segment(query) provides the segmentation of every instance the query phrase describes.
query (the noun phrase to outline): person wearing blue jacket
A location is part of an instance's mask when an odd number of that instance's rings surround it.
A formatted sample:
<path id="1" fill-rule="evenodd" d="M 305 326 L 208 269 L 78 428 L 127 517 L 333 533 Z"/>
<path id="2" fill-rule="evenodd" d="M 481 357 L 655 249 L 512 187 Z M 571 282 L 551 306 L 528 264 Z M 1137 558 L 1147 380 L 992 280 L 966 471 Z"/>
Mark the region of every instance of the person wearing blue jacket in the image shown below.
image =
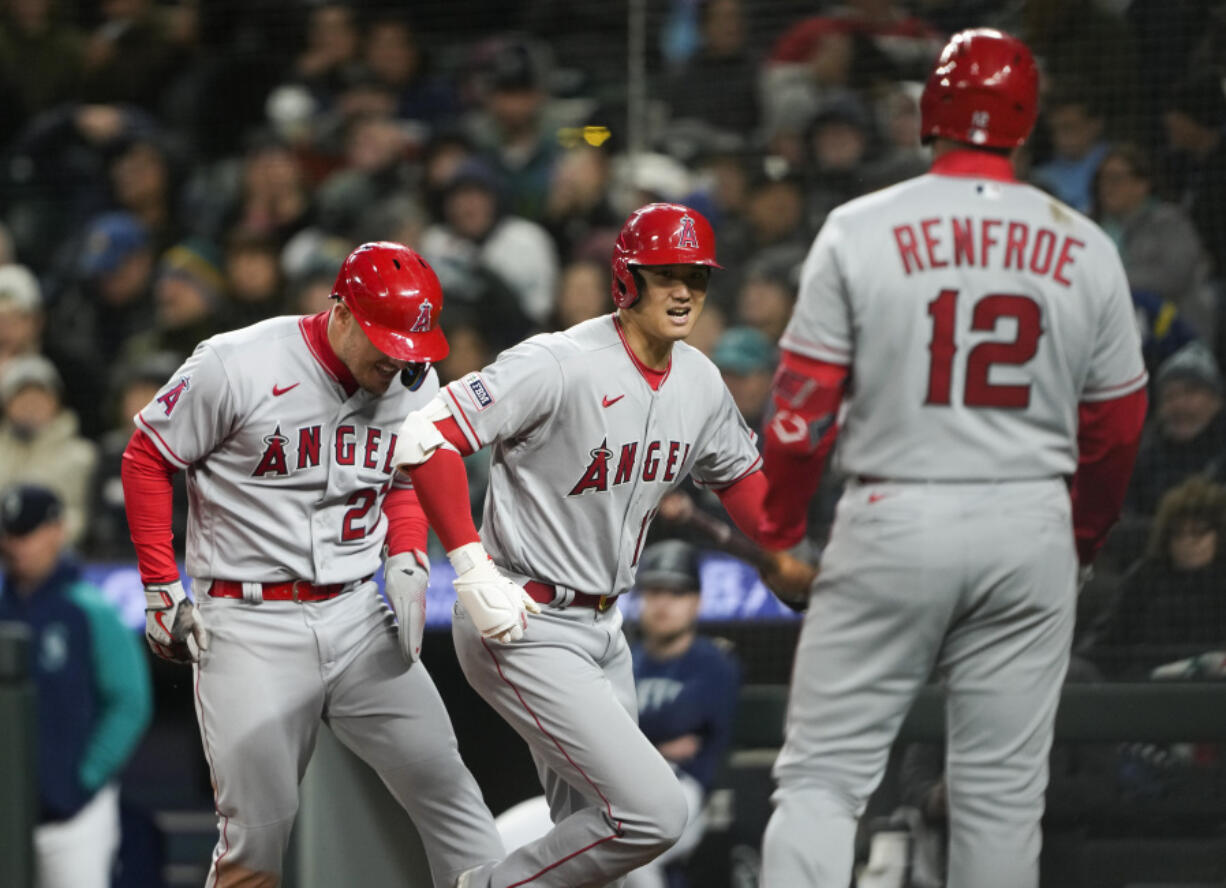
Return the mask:
<path id="1" fill-rule="evenodd" d="M 117 611 L 96 588 L 82 579 L 78 566 L 66 550 L 63 504 L 54 492 L 37 485 L 17 485 L 0 495 L 0 620 L 26 624 L 31 632 L 30 667 L 37 695 L 39 814 L 34 839 L 38 888 L 108 888 L 120 840 L 118 775 L 148 726 L 152 710 L 150 678 L 140 638 L 123 624 Z"/>

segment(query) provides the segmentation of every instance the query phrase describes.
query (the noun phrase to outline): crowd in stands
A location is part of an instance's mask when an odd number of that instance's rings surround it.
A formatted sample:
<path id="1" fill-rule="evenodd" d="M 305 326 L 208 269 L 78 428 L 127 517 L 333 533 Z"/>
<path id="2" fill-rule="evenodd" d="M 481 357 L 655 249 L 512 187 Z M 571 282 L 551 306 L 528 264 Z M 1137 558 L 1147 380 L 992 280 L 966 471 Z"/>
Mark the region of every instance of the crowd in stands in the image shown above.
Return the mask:
<path id="1" fill-rule="evenodd" d="M 1218 587 L 1226 448 L 1221 371 L 1226 270 L 1226 6 L 1213 0 L 1098 2 L 1094 0 L 850 0 L 843 4 L 777 0 L 670 0 L 645 4 L 647 86 L 640 154 L 628 151 L 628 3 L 540 0 L 405 4 L 292 0 L 6 0 L 0 7 L 0 484 L 37 480 L 64 500 L 68 538 L 90 558 L 131 558 L 118 475 L 132 416 L 198 342 L 214 333 L 276 314 L 322 312 L 339 262 L 359 242 L 387 238 L 419 249 L 443 281 L 451 353 L 438 369 L 445 382 L 478 368 L 514 341 L 610 311 L 608 258 L 615 233 L 630 209 L 650 200 L 677 200 L 700 209 L 714 224 L 722 264 L 692 342 L 714 359 L 749 422 L 762 423 L 778 340 L 795 299 L 799 265 L 827 213 L 849 199 L 924 171 L 928 157 L 918 141 L 917 93 L 946 34 L 971 25 L 999 26 L 1028 40 L 1043 69 L 1043 106 L 1035 138 L 1019 160 L 1019 175 L 1099 222 L 1120 248 L 1136 305 L 1152 381 L 1152 415 L 1123 526 L 1104 556 L 1090 647 L 1122 644 L 1177 611 L 1226 647 L 1226 619 Z M 1174 554 L 1195 532 L 1215 536 L 1210 561 L 1190 568 Z M 472 499 L 479 507 L 483 472 L 474 465 Z"/>

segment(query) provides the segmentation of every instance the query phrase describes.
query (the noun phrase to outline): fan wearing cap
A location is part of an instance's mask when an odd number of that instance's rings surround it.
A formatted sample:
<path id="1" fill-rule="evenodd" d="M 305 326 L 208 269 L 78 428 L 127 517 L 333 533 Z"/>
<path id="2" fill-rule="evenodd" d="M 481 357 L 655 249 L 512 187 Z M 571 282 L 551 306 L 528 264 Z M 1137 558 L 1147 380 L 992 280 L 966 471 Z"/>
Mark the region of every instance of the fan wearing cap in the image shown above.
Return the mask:
<path id="1" fill-rule="evenodd" d="M 66 552 L 67 540 L 64 503 L 50 488 L 25 483 L 0 492 L 0 621 L 21 623 L 30 629 L 29 667 L 36 689 L 39 766 L 37 775 L 39 814 L 34 836 L 37 888 L 108 888 L 120 838 L 118 775 L 147 729 L 152 713 L 150 676 L 139 641 L 100 591 L 82 578 L 78 565 Z"/>
<path id="2" fill-rule="evenodd" d="M 647 533 L 664 495 L 690 476 L 715 490 L 740 526 L 754 530 L 766 485 L 754 439 L 711 360 L 685 342 L 701 313 L 716 260 L 714 234 L 703 215 L 683 205 L 656 203 L 633 211 L 620 232 L 612 257 L 614 312 L 582 322 L 564 331 L 537 336 L 505 351 L 486 367 L 453 382 L 401 425 L 393 462 L 407 468 L 426 513 L 456 569 L 457 607 L 451 630 L 468 683 L 529 743 L 556 822 L 547 836 L 518 848 L 495 866 L 480 867 L 460 884 L 465 888 L 531 883 L 539 888 L 606 884 L 649 861 L 673 845 L 687 821 L 689 807 L 669 765 L 638 728 L 632 664 L 615 598 L 631 588 Z M 463 456 L 488 446 L 493 450 L 480 535 L 469 513 Z"/>
<path id="3" fill-rule="evenodd" d="M 211 768 L 221 822 L 206 886 L 277 885 L 298 801 L 298 786 L 324 714 L 337 738 L 372 766 L 418 826 L 436 887 L 450 888 L 461 872 L 501 856 L 502 848 L 478 787 L 459 757 L 448 715 L 420 657 L 428 575 L 425 521 L 408 479 L 395 473 L 392 460 L 399 420 L 434 397 L 439 385 L 432 364 L 448 353 L 438 320 L 444 297 L 433 271 L 417 253 L 397 243 L 364 243 L 347 256 L 336 278 L 331 309 L 311 316 L 275 318 L 204 340 L 138 412 L 121 473 L 127 517 L 146 593 L 146 638 L 157 656 L 194 665 L 197 712 L 205 754 Z M 193 601 L 186 597 L 172 547 L 172 476 L 180 470 L 187 475 L 186 573 L 192 579 Z M 371 578 L 383 563 L 390 614 Z"/>

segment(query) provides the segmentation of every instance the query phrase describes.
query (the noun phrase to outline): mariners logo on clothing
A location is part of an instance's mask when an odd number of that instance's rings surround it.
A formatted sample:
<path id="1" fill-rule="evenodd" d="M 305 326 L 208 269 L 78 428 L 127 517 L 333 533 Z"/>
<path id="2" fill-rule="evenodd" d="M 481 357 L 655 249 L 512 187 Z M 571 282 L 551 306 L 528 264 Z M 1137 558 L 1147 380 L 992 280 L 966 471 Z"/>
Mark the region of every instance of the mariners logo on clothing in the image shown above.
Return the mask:
<path id="1" fill-rule="evenodd" d="M 156 398 L 157 402 L 163 404 L 166 416 L 170 416 L 178 402 L 182 394 L 190 388 L 189 377 L 184 376 L 180 378 L 176 384 L 163 394 Z"/>
<path id="2" fill-rule="evenodd" d="M 477 373 L 469 373 L 461 380 L 470 398 L 478 410 L 483 410 L 493 404 L 494 400 L 483 381 Z"/>
<path id="3" fill-rule="evenodd" d="M 695 249 L 699 249 L 699 242 L 695 227 L 694 220 L 688 215 L 683 215 L 680 221 L 681 226 L 678 238 L 678 246 L 686 248 Z"/>
<path id="4" fill-rule="evenodd" d="M 420 304 L 417 316 L 410 328 L 410 332 L 425 332 L 431 330 L 430 317 L 432 307 L 432 303 L 427 299 Z"/>

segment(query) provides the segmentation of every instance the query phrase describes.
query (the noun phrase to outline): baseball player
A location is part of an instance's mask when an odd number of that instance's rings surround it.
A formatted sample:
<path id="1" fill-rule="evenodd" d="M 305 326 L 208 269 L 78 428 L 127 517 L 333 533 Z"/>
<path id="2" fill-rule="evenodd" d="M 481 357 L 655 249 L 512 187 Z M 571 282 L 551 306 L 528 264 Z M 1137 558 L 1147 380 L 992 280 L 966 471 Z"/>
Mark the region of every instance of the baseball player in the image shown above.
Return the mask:
<path id="1" fill-rule="evenodd" d="M 1088 566 L 1118 514 L 1144 420 L 1146 378 L 1124 270 L 1110 240 L 1085 217 L 1013 177 L 1011 153 L 1027 139 L 1036 116 L 1038 74 L 1027 46 L 998 30 L 971 30 L 955 35 L 941 53 L 921 100 L 922 134 L 934 147 L 930 173 L 848 203 L 830 214 L 803 267 L 799 298 L 786 332 L 764 449 L 769 490 L 759 539 L 774 548 L 788 547 L 804 537 L 806 507 L 835 434 L 840 401 L 839 465 L 848 478 L 804 623 L 794 668 L 784 747 L 775 766 L 775 810 L 764 837 L 762 884 L 771 888 L 847 886 L 856 821 L 881 776 L 891 743 L 918 687 L 938 668 L 948 689 L 947 768 L 951 834 L 949 888 L 1034 888 L 1037 874 L 1047 755 L 1073 628 L 1078 563 Z"/>
<path id="2" fill-rule="evenodd" d="M 713 364 L 684 342 L 701 311 L 715 260 L 714 235 L 706 218 L 682 205 L 654 204 L 635 210 L 619 234 L 612 260 L 615 312 L 556 333 L 536 336 L 502 353 L 495 362 L 446 386 L 427 406 L 409 415 L 400 429 L 394 463 L 407 467 L 426 513 L 455 566 L 457 598 L 452 634 L 467 680 L 528 742 L 551 808 L 555 828 L 492 866 L 480 866 L 460 882 L 466 888 L 603 886 L 656 856 L 675 842 L 686 823 L 686 801 L 669 766 L 638 728 L 631 660 L 615 599 L 631 587 L 637 561 L 660 498 L 689 475 L 718 490 L 739 526 L 755 530 L 765 484 L 755 443 Z M 485 446 L 493 448 L 482 535 L 471 522 L 462 456 Z"/>
<path id="3" fill-rule="evenodd" d="M 298 800 L 298 788 L 322 722 L 373 768 L 418 826 L 436 886 L 452 887 L 461 872 L 504 853 L 476 783 L 462 762 L 446 710 L 423 664 L 418 663 L 428 572 L 425 520 L 407 479 L 396 479 L 392 466 L 397 427 L 404 414 L 431 401 L 439 387 L 431 364 L 448 353 L 437 321 L 443 297 L 434 272 L 416 253 L 396 243 L 359 246 L 343 263 L 333 293 L 337 305 L 312 317 L 279 317 L 206 340 L 137 416 L 123 469 L 125 501 L 147 599 L 147 637 L 155 654 L 194 665 L 196 707 L 203 746 L 212 774 L 220 832 L 206 886 L 277 886 Z M 184 596 L 170 543 L 171 475 L 186 469 L 190 504 L 185 565 L 193 581 L 194 604 Z M 384 547 L 387 591 L 399 629 L 371 581 Z"/>

